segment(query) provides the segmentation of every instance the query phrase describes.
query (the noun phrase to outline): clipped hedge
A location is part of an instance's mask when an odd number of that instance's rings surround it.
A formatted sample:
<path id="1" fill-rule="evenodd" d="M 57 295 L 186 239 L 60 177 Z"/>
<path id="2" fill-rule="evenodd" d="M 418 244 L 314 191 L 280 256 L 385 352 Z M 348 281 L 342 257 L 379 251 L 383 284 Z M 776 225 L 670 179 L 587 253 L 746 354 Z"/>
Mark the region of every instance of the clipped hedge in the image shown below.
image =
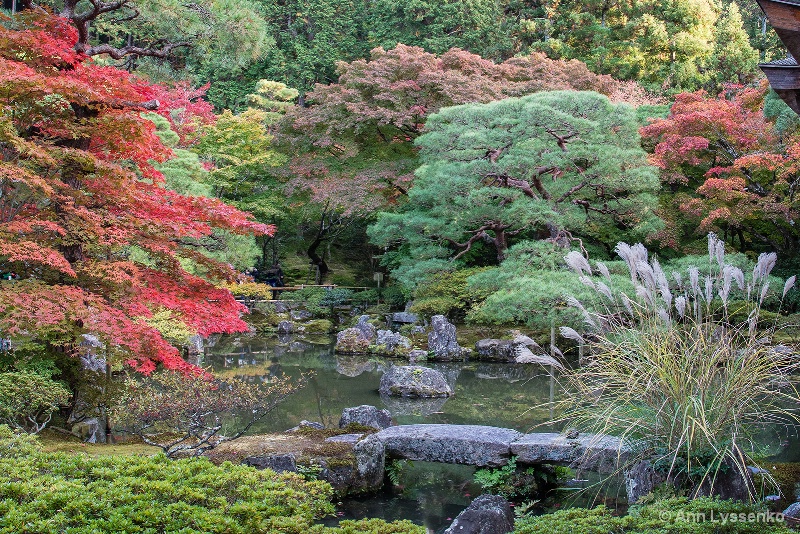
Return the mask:
<path id="1" fill-rule="evenodd" d="M 365 519 L 357 521 L 351 520 L 343 520 L 338 527 L 316 527 L 309 532 L 309 534 L 426 534 L 426 528 L 405 520 L 388 523 L 380 519 Z"/>
<path id="2" fill-rule="evenodd" d="M 531 518 L 517 519 L 514 534 L 570 534 L 574 532 L 584 534 L 661 534 L 665 533 L 684 534 L 790 534 L 794 532 L 762 506 L 709 498 L 690 500 L 683 498 L 669 498 L 646 506 L 632 507 L 627 516 L 613 516 L 610 510 L 601 505 L 593 509 L 576 508 L 563 510 L 550 514 Z"/>
<path id="3" fill-rule="evenodd" d="M 151 457 L 93 457 L 55 453 L 0 459 L 0 533 L 9 534 L 67 532 L 74 534 L 105 532 L 179 532 L 183 534 L 198 533 L 308 533 L 315 517 L 331 513 L 334 509 L 327 499 L 331 496 L 331 486 L 322 482 L 307 482 L 297 475 L 280 474 L 231 464 L 216 466 L 205 459 L 170 460 L 162 455 Z"/>
<path id="4" fill-rule="evenodd" d="M 425 529 L 405 520 L 391 523 L 376 519 L 342 522 L 339 527 L 326 527 L 314 524 L 315 519 L 333 513 L 331 485 L 322 481 L 307 481 L 295 474 L 281 474 L 226 462 L 218 466 L 203 458 L 170 460 L 163 456 L 91 456 L 42 452 L 36 437 L 13 432 L 6 425 L 0 425 L 0 534 L 49 534 L 57 532 L 73 534 L 123 533 L 238 534 L 280 533 L 291 534 L 424 534 Z"/>

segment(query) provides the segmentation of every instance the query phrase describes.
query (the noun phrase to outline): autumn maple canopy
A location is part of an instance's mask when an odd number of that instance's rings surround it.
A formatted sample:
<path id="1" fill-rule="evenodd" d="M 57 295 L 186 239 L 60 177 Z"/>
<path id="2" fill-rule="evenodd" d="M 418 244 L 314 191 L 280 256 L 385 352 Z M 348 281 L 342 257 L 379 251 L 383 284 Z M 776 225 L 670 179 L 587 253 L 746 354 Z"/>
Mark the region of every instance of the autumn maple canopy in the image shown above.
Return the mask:
<path id="1" fill-rule="evenodd" d="M 78 36 L 65 18 L 28 12 L 0 24 L 0 259 L 20 276 L 19 282 L 0 284 L 0 336 L 37 339 L 58 350 L 73 351 L 84 333 L 99 336 L 109 354 L 147 373 L 160 364 L 170 369 L 192 369 L 147 320 L 155 312 L 169 311 L 173 319 L 202 334 L 243 331 L 248 327 L 239 317 L 244 310 L 227 290 L 217 289 L 212 282 L 232 277 L 232 269 L 205 256 L 192 244 L 216 228 L 238 233 L 273 234 L 274 227 L 255 222 L 251 216 L 215 199 L 183 196 L 165 188 L 164 179 L 152 164 L 169 159 L 173 155 L 155 134 L 155 125 L 141 114 L 151 108 L 171 120 L 181 137 L 190 136 L 198 124 L 192 120 L 187 87 L 167 88 L 150 84 L 122 70 L 99 65 L 73 48 Z M 198 121 L 214 119 L 209 113 Z"/>

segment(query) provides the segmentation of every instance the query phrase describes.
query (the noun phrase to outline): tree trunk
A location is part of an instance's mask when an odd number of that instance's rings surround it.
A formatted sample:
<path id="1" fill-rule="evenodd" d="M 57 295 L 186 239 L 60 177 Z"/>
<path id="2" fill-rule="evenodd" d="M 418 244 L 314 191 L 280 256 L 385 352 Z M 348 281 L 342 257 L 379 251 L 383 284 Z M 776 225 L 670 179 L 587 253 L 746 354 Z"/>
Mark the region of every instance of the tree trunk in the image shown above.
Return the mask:
<path id="1" fill-rule="evenodd" d="M 505 254 L 508 248 L 508 244 L 507 235 L 504 228 L 501 227 L 494 229 L 495 238 L 494 236 L 493 241 L 495 247 L 496 247 L 498 263 L 502 263 L 505 258 Z"/>
<path id="2" fill-rule="evenodd" d="M 325 231 L 323 230 L 318 234 L 307 250 L 307 254 L 312 265 L 316 267 L 318 271 L 318 275 L 320 279 L 326 275 L 329 271 L 329 268 L 323 257 L 318 254 L 317 250 L 324 240 Z"/>

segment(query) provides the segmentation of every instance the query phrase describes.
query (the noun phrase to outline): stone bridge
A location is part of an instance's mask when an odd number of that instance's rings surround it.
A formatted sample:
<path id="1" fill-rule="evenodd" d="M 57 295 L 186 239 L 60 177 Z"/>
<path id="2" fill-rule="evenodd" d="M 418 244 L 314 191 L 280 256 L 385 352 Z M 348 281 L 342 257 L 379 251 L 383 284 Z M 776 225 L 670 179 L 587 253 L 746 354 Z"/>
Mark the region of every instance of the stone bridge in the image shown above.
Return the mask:
<path id="1" fill-rule="evenodd" d="M 496 467 L 505 465 L 512 456 L 517 457 L 517 462 L 525 464 L 557 464 L 604 473 L 615 472 L 626 458 L 626 452 L 619 438 L 593 434 L 577 434 L 573 439 L 561 433 L 536 433 L 524 434 L 510 429 L 487 426 L 435 424 L 416 424 L 389 427 L 369 437 L 382 443 L 387 458 L 471 465 L 479 467 Z"/>
<path id="2" fill-rule="evenodd" d="M 368 486 L 381 487 L 386 459 L 397 459 L 471 465 L 478 467 L 498 467 L 506 464 L 513 455 L 519 464 L 552 464 L 569 466 L 578 469 L 603 473 L 613 473 L 621 470 L 628 458 L 628 452 L 618 437 L 594 434 L 577 434 L 574 438 L 560 433 L 536 433 L 524 434 L 511 429 L 473 425 L 417 424 L 392 426 L 371 435 L 357 442 L 354 448 L 359 475 Z"/>

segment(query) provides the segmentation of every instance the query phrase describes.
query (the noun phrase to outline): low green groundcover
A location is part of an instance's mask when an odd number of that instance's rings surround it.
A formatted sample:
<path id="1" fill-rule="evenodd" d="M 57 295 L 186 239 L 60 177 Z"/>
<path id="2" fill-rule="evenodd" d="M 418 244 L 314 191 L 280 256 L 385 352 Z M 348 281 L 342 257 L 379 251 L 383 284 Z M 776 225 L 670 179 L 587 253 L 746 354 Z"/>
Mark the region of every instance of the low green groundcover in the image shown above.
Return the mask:
<path id="1" fill-rule="evenodd" d="M 708 498 L 702 498 L 690 501 L 684 498 L 669 498 L 646 506 L 632 507 L 627 516 L 612 516 L 610 510 L 602 506 L 591 509 L 573 508 L 542 516 L 517 520 L 515 534 L 661 534 L 665 533 L 684 534 L 791 534 L 795 532 L 787 527 L 780 516 L 769 512 L 762 506 Z"/>
<path id="2" fill-rule="evenodd" d="M 53 533 L 78 534 L 123 533 L 222 533 L 229 534 L 246 533 L 349 534 L 357 532 L 423 534 L 424 529 L 408 522 L 388 523 L 377 520 L 343 522 L 337 529 L 313 525 L 315 518 L 332 513 L 330 484 L 318 481 L 309 482 L 294 474 L 281 474 L 228 463 L 217 466 L 204 459 L 170 460 L 163 456 L 93 457 L 61 453 L 3 454 L 0 450 L 0 534 Z"/>

